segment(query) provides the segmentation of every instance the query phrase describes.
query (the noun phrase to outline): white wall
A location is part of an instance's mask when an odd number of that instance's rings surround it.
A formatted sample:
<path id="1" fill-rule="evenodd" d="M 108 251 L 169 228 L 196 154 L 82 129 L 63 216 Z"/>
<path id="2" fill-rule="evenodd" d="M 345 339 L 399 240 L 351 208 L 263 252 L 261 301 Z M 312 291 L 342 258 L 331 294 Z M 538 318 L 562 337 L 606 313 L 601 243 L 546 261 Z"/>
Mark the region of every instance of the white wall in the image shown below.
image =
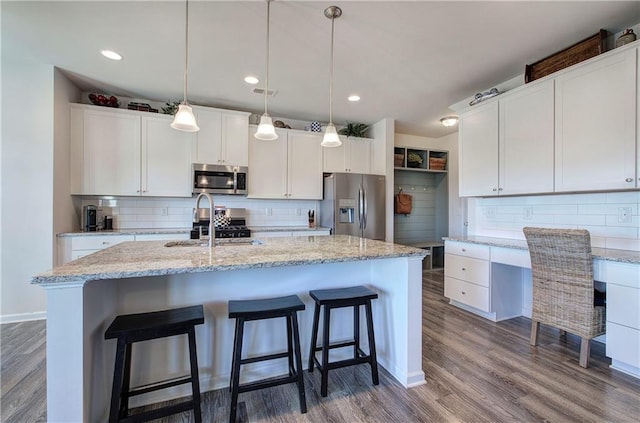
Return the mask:
<path id="1" fill-rule="evenodd" d="M 53 234 L 79 230 L 79 225 L 70 191 L 70 135 L 69 131 L 70 123 L 69 103 L 79 102 L 80 96 L 80 90 L 67 79 L 59 70 L 55 68 L 54 73 L 54 139 L 53 160 L 54 164 L 53 181 Z M 56 237 L 52 237 L 54 258 L 53 263 L 57 263 Z"/>
<path id="2" fill-rule="evenodd" d="M 625 192 L 594 193 L 508 197 L 504 198 L 479 198 L 469 199 L 469 235 L 524 239 L 522 228 L 526 226 L 533 226 L 559 228 L 582 228 L 590 231 L 593 247 L 599 247 L 640 251 L 640 191 Z M 619 222 L 620 208 L 631 210 L 630 222 Z"/>
<path id="3" fill-rule="evenodd" d="M 44 317 L 46 308 L 44 289 L 29 284 L 33 275 L 53 267 L 53 144 L 54 70 L 52 66 L 34 63 L 15 55 L 3 42 L 1 67 L 2 95 L 2 148 L 1 183 L 2 207 L 0 227 L 1 258 L 0 285 L 0 322 Z"/>
<path id="4" fill-rule="evenodd" d="M 447 165 L 448 201 L 448 236 L 459 236 L 463 235 L 465 230 L 464 221 L 464 205 L 467 201 L 458 197 L 458 132 L 439 138 L 430 138 L 404 134 L 395 134 L 395 145 L 400 146 L 412 147 L 439 150 L 444 150 L 449 152 Z"/>

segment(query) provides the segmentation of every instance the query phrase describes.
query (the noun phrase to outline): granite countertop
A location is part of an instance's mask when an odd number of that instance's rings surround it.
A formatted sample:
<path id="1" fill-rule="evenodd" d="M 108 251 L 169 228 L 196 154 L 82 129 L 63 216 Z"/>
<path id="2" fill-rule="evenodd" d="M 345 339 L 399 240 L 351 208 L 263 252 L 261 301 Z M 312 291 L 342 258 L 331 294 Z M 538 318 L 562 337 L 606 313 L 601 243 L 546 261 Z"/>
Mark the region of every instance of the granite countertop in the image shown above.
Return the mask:
<path id="1" fill-rule="evenodd" d="M 329 236 L 311 236 L 268 238 L 261 239 L 259 245 L 243 244 L 216 246 L 212 248 L 198 246 L 185 246 L 165 247 L 166 241 L 148 241 L 124 242 L 70 262 L 47 272 L 34 276 L 32 280 L 32 284 L 51 284 L 82 280 L 116 279 L 177 274 L 314 264 L 357 261 L 387 258 L 410 257 L 425 258 L 426 250 L 390 243 L 345 235 Z"/>
<path id="2" fill-rule="evenodd" d="M 147 229 L 143 228 L 135 229 L 126 229 L 104 230 L 92 232 L 84 232 L 80 231 L 76 232 L 57 233 L 56 237 L 94 236 L 115 235 L 131 235 L 154 234 L 189 234 L 192 228 L 193 227 L 187 227 L 185 228 L 155 228 Z M 306 226 L 278 226 L 256 227 L 249 226 L 249 230 L 257 232 L 278 232 L 289 231 L 293 232 L 298 231 L 327 231 L 331 229 L 329 228 L 322 227 L 310 228 Z"/>
<path id="3" fill-rule="evenodd" d="M 510 248 L 524 250 L 528 251 L 526 240 L 518 239 L 488 237 L 476 236 L 469 236 L 467 237 L 442 237 L 446 241 L 454 241 L 485 245 L 496 247 Z M 592 254 L 595 259 L 634 264 L 640 264 L 640 251 L 625 250 L 605 248 L 601 248 L 593 247 Z"/>

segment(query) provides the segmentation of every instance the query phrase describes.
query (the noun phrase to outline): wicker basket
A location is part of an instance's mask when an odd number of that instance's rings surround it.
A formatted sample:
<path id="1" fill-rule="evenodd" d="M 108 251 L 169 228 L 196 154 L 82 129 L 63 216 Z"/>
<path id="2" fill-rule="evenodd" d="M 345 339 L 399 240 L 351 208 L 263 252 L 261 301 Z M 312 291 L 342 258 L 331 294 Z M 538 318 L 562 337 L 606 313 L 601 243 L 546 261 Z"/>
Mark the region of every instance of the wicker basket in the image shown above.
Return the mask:
<path id="1" fill-rule="evenodd" d="M 394 154 L 394 166 L 397 167 L 402 167 L 404 164 L 404 154 Z"/>
<path id="2" fill-rule="evenodd" d="M 445 170 L 446 168 L 446 163 L 447 159 L 445 158 L 430 157 L 429 160 L 429 169 L 432 170 Z"/>

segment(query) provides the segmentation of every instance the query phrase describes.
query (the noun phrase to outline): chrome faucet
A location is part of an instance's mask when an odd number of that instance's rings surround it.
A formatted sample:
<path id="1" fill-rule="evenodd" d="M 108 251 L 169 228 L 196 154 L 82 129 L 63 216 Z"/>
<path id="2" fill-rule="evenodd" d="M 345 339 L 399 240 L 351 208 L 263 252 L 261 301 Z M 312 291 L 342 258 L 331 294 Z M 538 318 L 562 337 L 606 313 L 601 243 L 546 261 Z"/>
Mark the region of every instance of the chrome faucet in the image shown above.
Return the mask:
<path id="1" fill-rule="evenodd" d="M 196 209 L 194 214 L 197 214 L 197 211 L 199 208 L 200 201 L 202 197 L 207 197 L 209 204 L 209 225 L 208 232 L 209 236 L 208 241 L 208 246 L 211 248 L 213 244 L 214 232 L 213 233 L 214 227 L 213 223 L 214 219 L 214 206 L 213 199 L 211 195 L 207 193 L 200 193 L 196 199 L 196 203 L 195 207 Z"/>

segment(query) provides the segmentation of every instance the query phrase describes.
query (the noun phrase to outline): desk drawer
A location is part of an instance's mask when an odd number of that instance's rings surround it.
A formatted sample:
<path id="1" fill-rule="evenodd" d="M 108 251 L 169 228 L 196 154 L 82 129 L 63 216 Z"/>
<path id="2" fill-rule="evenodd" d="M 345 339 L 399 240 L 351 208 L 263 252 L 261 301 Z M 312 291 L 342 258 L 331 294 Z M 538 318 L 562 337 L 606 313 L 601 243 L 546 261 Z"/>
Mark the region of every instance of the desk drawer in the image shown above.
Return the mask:
<path id="1" fill-rule="evenodd" d="M 482 245 L 467 243 L 449 241 L 445 241 L 445 253 L 458 255 L 463 256 L 471 257 L 484 260 L 489 260 L 490 256 L 490 247 Z"/>
<path id="2" fill-rule="evenodd" d="M 632 366 L 640 368 L 640 330 L 630 328 L 613 323 L 607 321 L 606 328 L 606 356 Z"/>
<path id="3" fill-rule="evenodd" d="M 444 290 L 444 295 L 448 298 L 484 311 L 489 313 L 489 292 L 488 288 L 453 278 L 449 277 L 445 277 Z"/>
<path id="4" fill-rule="evenodd" d="M 446 254 L 445 263 L 445 276 L 451 277 L 487 287 L 489 286 L 489 262 L 484 260 L 450 254 Z"/>
<path id="5" fill-rule="evenodd" d="M 631 288 L 626 286 L 611 284 L 607 284 L 607 321 L 622 325 L 635 329 L 640 329 L 640 289 Z"/>

